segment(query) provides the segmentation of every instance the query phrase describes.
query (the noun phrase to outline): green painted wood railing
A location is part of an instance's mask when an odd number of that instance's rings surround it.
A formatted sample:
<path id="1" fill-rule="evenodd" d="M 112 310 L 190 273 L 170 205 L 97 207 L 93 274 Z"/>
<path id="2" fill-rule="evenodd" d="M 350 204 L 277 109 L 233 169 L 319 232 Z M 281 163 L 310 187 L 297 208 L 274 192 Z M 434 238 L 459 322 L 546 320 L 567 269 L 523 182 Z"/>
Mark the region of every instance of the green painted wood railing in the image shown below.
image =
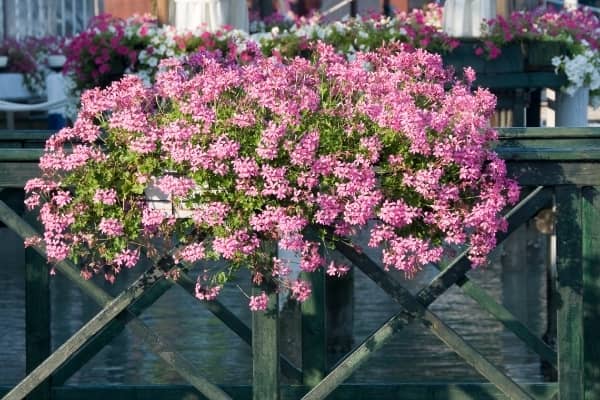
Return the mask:
<path id="1" fill-rule="evenodd" d="M 508 212 L 509 231 L 497 237 L 501 242 L 515 229 L 547 207 L 556 207 L 557 267 L 557 349 L 547 345 L 505 308 L 465 275 L 471 267 L 464 253 L 444 267 L 428 286 L 414 296 L 394 280 L 365 255 L 342 243 L 338 244 L 338 250 L 399 303 L 401 310 L 328 371 L 326 365 L 325 280 L 319 273 L 312 277 L 314 297 L 302 306 L 302 368 L 298 368 L 279 353 L 277 295 L 270 295 L 269 312 L 254 314 L 251 328 L 246 326 L 219 302 L 201 303 L 253 348 L 254 386 L 218 386 L 200 375 L 194 366 L 136 317 L 174 284 L 164 279 L 164 271 L 172 267 L 167 259 L 150 269 L 119 296 L 113 298 L 92 283 L 82 279 L 73 263 L 61 262 L 56 268 L 104 308 L 54 353 L 50 355 L 49 302 L 48 276 L 41 246 L 26 252 L 26 368 L 28 376 L 14 388 L 0 388 L 0 394 L 6 399 L 87 399 L 111 397 L 115 399 L 149 398 L 158 399 L 184 398 L 273 400 L 282 399 L 524 399 L 550 399 L 557 395 L 560 400 L 600 399 L 600 351 L 596 337 L 600 321 L 600 128 L 521 128 L 502 130 L 496 150 L 507 160 L 509 172 L 530 188 L 519 204 Z M 489 383 L 349 385 L 344 381 L 391 338 L 402 333 L 402 328 L 411 323 L 421 323 L 480 373 Z M 476 350 L 427 308 L 453 285 L 459 287 L 558 372 L 558 383 L 518 384 Z M 63 385 L 67 379 L 127 326 L 192 386 L 71 387 Z M 38 228 L 32 215 L 23 212 L 19 206 L 25 181 L 39 173 L 36 165 L 47 132 L 0 132 L 0 221 L 22 237 L 31 236 Z M 193 280 L 185 274 L 176 282 L 193 295 Z M 281 384 L 280 374 L 285 375 L 292 384 Z"/>

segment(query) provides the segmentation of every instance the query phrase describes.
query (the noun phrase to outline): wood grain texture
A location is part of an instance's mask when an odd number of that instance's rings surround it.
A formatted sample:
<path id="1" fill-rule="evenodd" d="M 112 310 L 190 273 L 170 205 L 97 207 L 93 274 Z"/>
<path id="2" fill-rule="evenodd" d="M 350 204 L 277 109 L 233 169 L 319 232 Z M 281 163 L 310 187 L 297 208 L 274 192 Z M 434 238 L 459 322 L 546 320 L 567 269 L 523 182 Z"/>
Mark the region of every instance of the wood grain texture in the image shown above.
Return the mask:
<path id="1" fill-rule="evenodd" d="M 315 386 L 326 374 L 327 354 L 326 308 L 325 299 L 325 274 L 323 268 L 320 269 L 311 273 L 303 273 L 302 278 L 310 282 L 312 291 L 311 297 L 301 304 L 302 348 L 302 383 L 311 387 Z"/>
<path id="2" fill-rule="evenodd" d="M 329 396 L 327 400 L 511 400 L 491 384 L 470 382 L 442 383 L 430 382 L 432 383 L 402 383 L 385 385 L 377 384 L 344 384 L 340 386 Z M 207 399 L 190 385 L 125 385 L 113 386 L 87 385 L 85 386 L 74 386 L 54 387 L 53 392 L 53 400 L 135 400 L 203 400 Z M 522 384 L 526 389 L 535 395 L 537 400 L 551 400 L 558 390 L 556 383 L 538 383 L 536 384 Z M 252 400 L 252 387 L 247 385 L 222 385 L 222 389 L 235 400 Z M 310 388 L 300 385 L 282 385 L 281 390 L 281 400 L 297 400 Z M 0 387 L 0 396 L 9 389 Z"/>
<path id="3" fill-rule="evenodd" d="M 599 188 L 585 187 L 583 191 L 582 215 L 583 245 L 582 255 L 583 269 L 583 308 L 584 372 L 585 400 L 600 399 L 600 348 L 599 343 L 600 321 L 600 195 Z"/>
<path id="4" fill-rule="evenodd" d="M 254 291 L 257 296 L 262 290 L 266 289 L 268 294 L 269 301 L 267 309 L 263 311 L 252 312 L 252 346 L 253 368 L 253 400 L 280 400 L 279 385 L 279 343 L 278 296 L 273 288 L 266 288 L 264 285 Z"/>
<path id="5" fill-rule="evenodd" d="M 583 309 L 582 254 L 582 237 L 581 190 L 574 185 L 556 187 L 557 217 L 556 229 L 557 241 L 557 288 L 559 300 L 559 306 L 557 313 L 558 368 L 560 400 L 579 400 L 584 398 L 583 375 Z"/>
<path id="6" fill-rule="evenodd" d="M 85 325 L 37 368 L 25 379 L 9 392 L 5 400 L 14 400 L 22 398 L 53 372 L 72 354 L 82 347 L 91 337 L 104 327 L 121 312 L 129 312 L 126 307 L 142 296 L 146 287 L 150 287 L 165 276 L 164 272 L 165 266 L 153 267 L 115 299 L 89 281 L 82 278 L 77 269 L 71 262 L 63 261 L 56 264 L 58 270 L 101 306 L 104 309 Z M 229 400 L 229 396 L 202 376 L 196 367 L 177 352 L 173 350 L 173 346 L 169 342 L 152 332 L 148 326 L 139 319 L 132 319 L 128 324 L 133 333 L 144 341 L 150 349 L 171 366 L 185 379 L 208 398 L 216 400 Z M 37 232 L 8 207 L 4 202 L 0 201 L 0 220 L 16 233 L 23 238 L 34 236 Z M 32 246 L 40 255 L 45 256 L 45 250 L 41 245 Z"/>
<path id="7" fill-rule="evenodd" d="M 49 276 L 50 268 L 45 259 L 32 249 L 26 248 L 25 253 L 25 315 L 26 373 L 29 374 L 51 354 L 50 307 L 50 299 Z M 51 379 L 47 378 L 28 396 L 28 400 L 45 400 L 50 399 L 51 391 Z M 32 213 L 26 213 L 24 219 L 35 225 L 36 215 Z"/>
<path id="8" fill-rule="evenodd" d="M 279 309 L 278 296 L 274 282 L 269 281 L 265 279 L 261 284 L 253 286 L 253 295 L 259 295 L 264 291 L 268 297 L 267 309 L 263 311 L 256 311 L 252 313 L 252 346 L 253 368 L 252 388 L 253 400 L 280 400 L 279 363 Z M 262 245 L 264 251 L 274 257 L 277 257 L 277 244 L 273 242 L 267 242 Z M 272 256 L 267 258 L 271 260 Z"/>

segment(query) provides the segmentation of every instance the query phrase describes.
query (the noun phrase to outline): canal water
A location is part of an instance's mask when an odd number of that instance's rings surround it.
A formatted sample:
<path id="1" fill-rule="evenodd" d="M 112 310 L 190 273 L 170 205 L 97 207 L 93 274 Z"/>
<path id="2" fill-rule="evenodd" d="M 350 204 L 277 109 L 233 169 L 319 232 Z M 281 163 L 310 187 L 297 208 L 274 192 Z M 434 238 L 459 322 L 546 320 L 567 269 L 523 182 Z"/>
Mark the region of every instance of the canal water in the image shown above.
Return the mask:
<path id="1" fill-rule="evenodd" d="M 213 382 L 247 384 L 251 381 L 251 349 L 199 303 L 180 288 L 175 286 L 140 316 L 142 320 L 160 335 L 172 343 L 174 348 L 190 360 Z M 547 251 L 547 237 L 522 230 L 494 253 L 488 266 L 468 273 L 470 277 L 541 337 L 546 328 L 546 296 L 544 267 Z M 353 382 L 484 381 L 480 375 L 461 360 L 422 325 L 415 323 L 388 343 L 356 372 L 349 380 Z M 540 359 L 523 345 L 521 341 L 495 321 L 454 286 L 431 306 L 431 310 L 489 359 L 517 381 L 526 382 L 544 381 L 540 371 Z M 25 376 L 24 274 L 22 244 L 16 236 L 3 227 L 0 237 L 0 385 L 13 385 Z M 144 343 L 126 330 L 69 380 L 67 384 L 152 384 L 185 383 L 170 367 L 148 350 Z M 51 278 L 52 330 L 52 348 L 57 348 L 99 310 L 91 300 L 59 274 Z M 400 309 L 389 297 L 360 272 L 356 270 L 354 287 L 355 295 L 353 331 L 356 345 Z M 251 317 L 243 291 L 249 289 L 245 279 L 238 282 L 240 289 L 232 285 L 224 289 L 220 300 L 249 325 Z M 115 295 L 138 275 L 140 270 L 124 271 L 123 279 L 114 285 L 98 281 L 102 288 Z M 437 271 L 429 267 L 411 281 L 402 282 L 413 292 L 426 285 Z"/>

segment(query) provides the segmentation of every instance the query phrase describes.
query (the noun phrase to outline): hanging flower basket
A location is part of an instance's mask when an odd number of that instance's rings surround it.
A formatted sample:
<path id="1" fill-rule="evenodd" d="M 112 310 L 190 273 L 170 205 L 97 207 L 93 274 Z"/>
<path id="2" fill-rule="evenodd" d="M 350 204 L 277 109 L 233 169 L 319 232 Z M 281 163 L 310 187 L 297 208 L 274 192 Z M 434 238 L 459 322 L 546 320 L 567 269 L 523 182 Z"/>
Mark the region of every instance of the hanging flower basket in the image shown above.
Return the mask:
<path id="1" fill-rule="evenodd" d="M 166 60 L 153 87 L 146 87 L 140 79 L 129 75 L 105 89 L 93 89 L 83 94 L 81 111 L 73 127 L 63 129 L 49 140 L 39 165 L 44 175 L 27 183 L 27 207 L 39 207 L 49 261 L 54 262 L 70 257 L 78 259 L 85 277 L 102 272 L 113 281 L 121 268 L 134 266 L 142 252 L 157 257 L 173 253 L 173 263 L 223 259 L 229 262 L 204 272 L 197 288 L 198 298 L 209 299 L 242 268 L 249 269 L 255 282 L 267 279 L 290 289 L 294 297 L 303 302 L 311 292 L 308 283 L 291 278 L 286 260 L 273 259 L 263 251 L 265 242 L 278 241 L 281 248 L 298 253 L 301 270 L 311 273 L 325 265 L 319 248 L 326 252 L 326 240 L 348 240 L 357 230 L 370 229 L 370 246 L 382 247 L 384 268 L 396 268 L 411 276 L 427 263 L 440 261 L 447 248 L 470 243 L 469 257 L 475 265 L 482 265 L 494 246 L 496 231 L 506 227 L 500 211 L 519 197 L 516 183 L 506 177 L 505 163 L 489 148 L 496 135 L 488 122 L 494 110 L 495 97 L 486 90 L 469 88 L 475 78 L 472 70 L 464 71 L 464 80 L 457 80 L 444 68 L 440 57 L 421 50 L 407 51 L 387 47 L 373 53 L 358 53 L 353 61 L 348 61 L 330 46 L 318 45 L 314 62 L 298 58 L 285 63 L 278 58 L 260 58 L 242 67 L 204 52 L 185 60 Z M 329 264 L 326 272 L 337 276 L 348 268 Z M 321 235 L 318 240 L 303 236 L 310 225 Z M 251 299 L 252 309 L 262 308 L 259 295 Z"/>

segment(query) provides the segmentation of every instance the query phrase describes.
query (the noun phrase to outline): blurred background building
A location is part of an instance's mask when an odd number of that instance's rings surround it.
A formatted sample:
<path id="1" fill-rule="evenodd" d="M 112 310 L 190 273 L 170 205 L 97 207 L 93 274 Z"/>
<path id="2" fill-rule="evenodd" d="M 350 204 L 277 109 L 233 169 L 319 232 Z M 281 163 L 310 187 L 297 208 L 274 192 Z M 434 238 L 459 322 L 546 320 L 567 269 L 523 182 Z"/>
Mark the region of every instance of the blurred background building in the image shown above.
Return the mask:
<path id="1" fill-rule="evenodd" d="M 53 35 L 69 35 L 81 31 L 91 16 L 106 12 L 119 17 L 126 17 L 136 14 L 151 13 L 166 21 L 167 11 L 175 0 L 0 0 L 0 38 L 10 36 L 15 37 Z M 429 1 L 423 0 L 247 0 L 250 9 L 262 15 L 268 15 L 277 8 L 285 13 L 290 9 L 303 16 L 315 9 L 327 15 L 329 19 L 338 19 L 353 13 L 383 12 L 385 6 L 389 12 L 404 11 L 417 7 L 421 7 Z M 542 3 L 553 3 L 560 7 L 562 1 L 556 0 L 496 0 L 498 14 L 506 15 L 513 10 L 532 8 Z M 582 0 L 578 3 L 600 7 L 600 0 Z"/>

